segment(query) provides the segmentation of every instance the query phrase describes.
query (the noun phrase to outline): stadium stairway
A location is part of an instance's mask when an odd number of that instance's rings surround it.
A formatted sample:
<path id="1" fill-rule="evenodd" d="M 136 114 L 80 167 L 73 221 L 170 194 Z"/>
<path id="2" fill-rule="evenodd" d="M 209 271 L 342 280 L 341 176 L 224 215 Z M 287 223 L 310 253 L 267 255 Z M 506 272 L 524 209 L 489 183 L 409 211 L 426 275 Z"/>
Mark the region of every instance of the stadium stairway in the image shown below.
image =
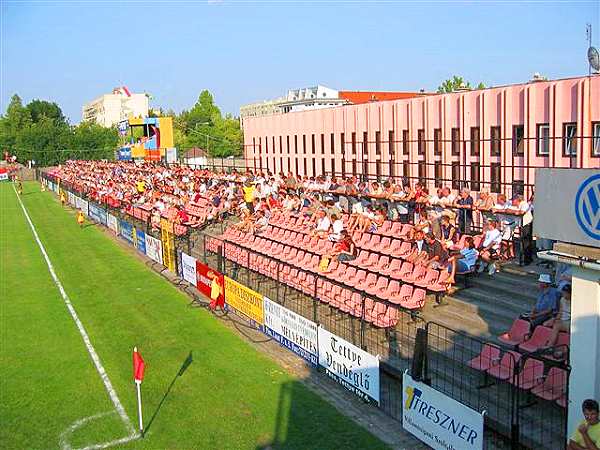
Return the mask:
<path id="1" fill-rule="evenodd" d="M 463 280 L 459 278 L 456 292 L 450 295 L 445 295 L 439 305 L 433 300 L 427 302 L 423 312 L 424 319 L 482 338 L 494 338 L 510 328 L 511 324 L 520 314 L 530 311 L 535 303 L 537 294 L 537 280 L 538 274 L 544 272 L 543 268 L 534 264 L 524 267 L 511 263 L 502 265 L 500 271 L 491 276 L 486 273 L 471 276 L 468 282 L 469 287 L 465 289 Z"/>

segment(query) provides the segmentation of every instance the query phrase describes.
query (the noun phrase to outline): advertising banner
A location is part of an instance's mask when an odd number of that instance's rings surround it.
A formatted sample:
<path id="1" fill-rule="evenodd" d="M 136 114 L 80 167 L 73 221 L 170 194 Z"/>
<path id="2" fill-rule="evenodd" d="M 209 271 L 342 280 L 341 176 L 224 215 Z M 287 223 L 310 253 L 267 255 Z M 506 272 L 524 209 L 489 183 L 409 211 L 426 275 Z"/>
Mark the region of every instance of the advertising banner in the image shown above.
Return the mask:
<path id="1" fill-rule="evenodd" d="M 196 269 L 197 263 L 196 259 L 182 252 L 181 255 L 181 272 L 182 278 L 190 283 L 195 286 L 197 286 L 197 282 Z"/>
<path id="2" fill-rule="evenodd" d="M 164 264 L 171 272 L 175 273 L 175 253 L 174 236 L 173 223 L 165 219 L 161 219 L 161 237 L 163 248 L 163 258 Z"/>
<path id="3" fill-rule="evenodd" d="M 406 371 L 403 376 L 403 428 L 434 449 L 439 450 L 457 449 L 474 450 L 483 448 L 483 435 L 484 419 L 483 415 L 423 383 L 414 380 Z"/>
<path id="4" fill-rule="evenodd" d="M 358 347 L 319 326 L 318 331 L 318 347 L 319 365 L 325 368 L 327 375 L 341 384 L 364 400 L 379 404 L 379 358 L 368 353 Z"/>
<path id="5" fill-rule="evenodd" d="M 283 346 L 289 349 L 303 358 L 315 366 L 318 366 L 318 345 L 317 338 L 318 334 L 317 325 L 313 322 L 289 310 L 265 297 L 264 298 L 264 333 L 276 340 Z"/>
<path id="6" fill-rule="evenodd" d="M 124 238 L 129 244 L 134 245 L 134 230 L 133 225 L 123 220 L 120 220 L 119 225 L 120 232 L 120 236 Z"/>
<path id="7" fill-rule="evenodd" d="M 8 170 L 4 167 L 0 167 L 0 181 L 8 181 Z"/>
<path id="8" fill-rule="evenodd" d="M 88 202 L 85 200 L 77 196 L 75 196 L 75 205 L 77 209 L 81 210 L 84 214 L 85 216 L 89 216 L 88 206 Z"/>
<path id="9" fill-rule="evenodd" d="M 137 230 L 136 228 L 136 246 L 139 251 L 145 254 L 146 253 L 145 234 L 142 230 Z"/>
<path id="10" fill-rule="evenodd" d="M 260 328 L 264 323 L 264 313 L 263 296 L 230 278 L 225 276 L 225 301 L 227 305 L 254 321 Z"/>
<path id="11" fill-rule="evenodd" d="M 196 272 L 197 286 L 198 290 L 211 299 L 211 305 L 223 307 L 225 302 L 224 299 L 224 287 L 225 283 L 223 274 L 196 260 Z"/>
<path id="12" fill-rule="evenodd" d="M 76 197 L 72 192 L 68 191 L 67 193 L 68 203 L 73 206 L 76 206 Z"/>
<path id="13" fill-rule="evenodd" d="M 93 220 L 106 226 L 107 224 L 107 214 L 106 210 L 105 210 L 98 205 L 94 203 L 89 203 L 89 217 Z"/>
<path id="14" fill-rule="evenodd" d="M 107 213 L 107 224 L 108 228 L 112 230 L 114 233 L 118 235 L 119 233 L 118 219 L 113 215 L 109 213 L 108 215 Z"/>
<path id="15" fill-rule="evenodd" d="M 161 241 L 153 237 L 146 233 L 145 237 L 145 241 L 146 255 L 153 260 L 158 263 L 163 264 L 162 251 L 162 245 Z"/>

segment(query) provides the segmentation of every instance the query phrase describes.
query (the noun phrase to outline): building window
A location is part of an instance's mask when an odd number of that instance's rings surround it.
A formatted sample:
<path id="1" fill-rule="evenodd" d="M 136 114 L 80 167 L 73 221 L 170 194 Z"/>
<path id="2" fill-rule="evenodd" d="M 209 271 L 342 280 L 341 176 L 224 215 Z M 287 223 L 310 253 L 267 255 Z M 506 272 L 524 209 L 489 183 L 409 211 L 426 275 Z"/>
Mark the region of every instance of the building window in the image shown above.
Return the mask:
<path id="1" fill-rule="evenodd" d="M 256 154 L 256 146 L 255 137 L 252 138 L 253 154 Z"/>
<path id="2" fill-rule="evenodd" d="M 434 150 L 434 155 L 440 155 L 442 154 L 441 135 L 441 128 L 437 128 L 435 129 L 434 130 L 433 140 Z"/>
<path id="3" fill-rule="evenodd" d="M 342 156 L 341 165 L 341 177 L 344 178 L 346 177 L 346 161 L 344 157 L 345 156 Z"/>
<path id="4" fill-rule="evenodd" d="M 441 161 L 436 161 L 434 164 L 434 172 L 435 186 L 437 187 L 441 187 L 443 179 L 442 172 L 442 170 L 443 166 Z"/>
<path id="5" fill-rule="evenodd" d="M 493 193 L 501 193 L 501 163 L 491 163 L 490 168 L 491 166 L 491 186 L 490 191 Z"/>
<path id="6" fill-rule="evenodd" d="M 330 138 L 330 154 L 334 155 L 333 154 L 335 153 L 335 138 L 334 133 L 331 133 Z"/>
<path id="7" fill-rule="evenodd" d="M 311 137 L 311 152 L 312 154 L 316 154 L 316 141 L 315 134 L 312 134 Z M 314 175 L 314 170 L 313 173 Z"/>
<path id="8" fill-rule="evenodd" d="M 427 166 L 425 161 L 419 161 L 418 164 L 418 178 L 419 182 L 424 186 L 427 180 Z"/>
<path id="9" fill-rule="evenodd" d="M 380 131 L 376 131 L 375 136 L 376 151 L 376 155 L 381 155 L 381 140 Z"/>
<path id="10" fill-rule="evenodd" d="M 280 171 L 278 172 L 283 173 L 284 169 L 284 166 L 283 159 L 284 158 L 280 157 Z"/>
<path id="11" fill-rule="evenodd" d="M 491 156 L 500 156 L 501 148 L 501 126 L 493 126 L 490 128 L 491 144 Z"/>
<path id="12" fill-rule="evenodd" d="M 418 154 L 420 155 L 424 155 L 426 151 L 425 134 L 425 130 L 423 129 L 419 129 L 418 131 L 417 140 Z"/>
<path id="13" fill-rule="evenodd" d="M 352 173 L 355 178 L 357 175 L 357 163 L 355 159 L 353 159 L 352 162 Z"/>
<path id="14" fill-rule="evenodd" d="M 299 175 L 299 160 L 297 157 L 295 160 L 295 175 Z"/>
<path id="15" fill-rule="evenodd" d="M 272 139 L 272 151 L 274 155 L 276 152 L 275 136 L 273 136 Z M 275 162 L 274 165 L 275 167 Z"/>
<path id="16" fill-rule="evenodd" d="M 396 165 L 395 161 L 392 158 L 389 162 L 389 173 L 390 177 L 394 178 L 396 175 L 395 167 Z"/>
<path id="17" fill-rule="evenodd" d="M 298 152 L 298 136 L 296 135 L 294 135 L 294 152 L 297 156 Z"/>
<path id="18" fill-rule="evenodd" d="M 388 134 L 388 145 L 389 159 L 391 160 L 395 159 L 395 147 L 394 138 L 395 140 L 394 131 L 390 130 Z"/>
<path id="19" fill-rule="evenodd" d="M 376 162 L 376 173 L 377 181 L 379 181 L 381 176 L 381 162 L 382 161 L 378 160 Z"/>
<path id="20" fill-rule="evenodd" d="M 352 155 L 356 155 L 356 132 L 352 132 L 351 140 L 352 154 Z"/>
<path id="21" fill-rule="evenodd" d="M 514 125 L 513 128 L 512 143 L 513 155 L 518 156 L 524 154 L 524 125 Z"/>
<path id="22" fill-rule="evenodd" d="M 325 141 L 324 134 L 321 134 L 320 145 L 321 143 L 321 154 L 325 154 Z"/>
<path id="23" fill-rule="evenodd" d="M 335 158 L 331 158 L 331 167 L 332 177 L 335 177 L 336 175 Z"/>
<path id="24" fill-rule="evenodd" d="M 368 154 L 368 132 L 363 132 L 363 153 L 366 157 Z"/>
<path id="25" fill-rule="evenodd" d="M 452 182 L 452 189 L 460 189 L 461 185 L 460 167 L 460 163 L 458 162 L 452 162 L 451 168 L 452 176 L 451 174 Z"/>
<path id="26" fill-rule="evenodd" d="M 523 195 L 524 193 L 524 181 L 520 180 L 514 180 L 512 184 L 512 194 L 515 195 L 520 194 L 518 195 Z"/>
<path id="27" fill-rule="evenodd" d="M 323 157 L 321 160 L 321 173 L 318 175 L 324 176 L 326 175 L 326 171 L 325 160 Z"/>
<path id="28" fill-rule="evenodd" d="M 303 154 L 306 154 L 306 135 L 303 135 Z M 305 173 L 306 175 L 306 172 Z"/>
<path id="29" fill-rule="evenodd" d="M 312 158 L 312 176 L 315 177 L 317 176 L 316 171 L 316 158 Z"/>
<path id="30" fill-rule="evenodd" d="M 595 157 L 600 157 L 600 122 L 595 122 L 593 123 L 592 124 L 592 141 L 593 139 L 592 146 L 592 156 Z"/>
<path id="31" fill-rule="evenodd" d="M 409 155 L 410 151 L 409 150 L 409 130 L 403 130 L 402 135 L 402 139 L 403 155 Z"/>
<path id="32" fill-rule="evenodd" d="M 262 139 L 263 138 L 259 137 L 259 155 L 262 155 Z"/>
<path id="33" fill-rule="evenodd" d="M 302 175 L 306 176 L 308 175 L 307 166 L 307 159 L 305 158 L 303 158 L 304 174 Z"/>
<path id="34" fill-rule="evenodd" d="M 565 123 L 563 126 L 563 152 L 564 156 L 572 156 L 576 155 L 577 151 L 577 123 Z"/>
<path id="35" fill-rule="evenodd" d="M 460 155 L 460 129 L 458 128 L 452 128 L 451 133 L 451 149 L 452 155 Z"/>
<path id="36" fill-rule="evenodd" d="M 345 133 L 341 133 L 340 136 L 340 145 L 342 157 L 344 157 L 345 153 Z"/>
<path id="37" fill-rule="evenodd" d="M 288 134 L 286 137 L 286 153 L 289 157 L 290 153 L 290 137 Z M 288 170 L 289 172 L 289 167 Z"/>
<path id="38" fill-rule="evenodd" d="M 279 151 L 280 155 L 283 154 L 282 136 L 279 136 Z M 283 170 L 283 163 L 281 167 Z"/>
<path id="39" fill-rule="evenodd" d="M 537 154 L 541 156 L 545 156 L 549 155 L 550 151 L 550 129 L 549 124 L 537 124 L 536 137 L 537 143 L 536 141 Z"/>
<path id="40" fill-rule="evenodd" d="M 475 191 L 479 191 L 480 189 L 480 163 L 476 162 L 472 162 L 470 166 L 471 168 L 471 190 Z"/>
<path id="41" fill-rule="evenodd" d="M 479 156 L 480 154 L 480 128 L 478 127 L 471 127 L 470 132 L 470 138 L 471 156 Z"/>
<path id="42" fill-rule="evenodd" d="M 409 161 L 403 161 L 402 165 L 403 171 L 402 176 L 407 178 L 407 180 L 410 179 L 410 165 Z"/>
<path id="43" fill-rule="evenodd" d="M 288 157 L 287 162 L 287 171 L 288 173 L 291 172 L 291 158 Z"/>

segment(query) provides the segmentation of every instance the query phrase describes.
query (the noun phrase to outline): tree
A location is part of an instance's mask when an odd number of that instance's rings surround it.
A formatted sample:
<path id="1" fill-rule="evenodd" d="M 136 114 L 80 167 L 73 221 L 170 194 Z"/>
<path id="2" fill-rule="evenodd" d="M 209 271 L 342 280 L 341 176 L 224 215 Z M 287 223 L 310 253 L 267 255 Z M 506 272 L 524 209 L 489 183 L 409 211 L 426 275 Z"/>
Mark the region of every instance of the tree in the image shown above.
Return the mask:
<path id="1" fill-rule="evenodd" d="M 30 102 L 26 107 L 30 114 L 32 122 L 35 123 L 39 122 L 43 117 L 50 119 L 55 120 L 60 123 L 66 123 L 66 119 L 62 112 L 61 108 L 55 103 L 42 100 L 35 99 Z"/>
<path id="2" fill-rule="evenodd" d="M 460 89 L 472 89 L 470 82 L 466 81 L 462 77 L 454 75 L 451 79 L 448 79 L 441 83 L 437 90 L 438 93 L 449 93 L 454 92 Z M 480 82 L 475 89 L 484 89 L 485 87 L 484 83 Z"/>
<path id="3" fill-rule="evenodd" d="M 78 159 L 112 159 L 119 140 L 118 131 L 116 127 L 107 128 L 92 122 L 85 121 L 72 128 L 72 132 L 69 149 L 73 151 Z"/>
<path id="4" fill-rule="evenodd" d="M 26 128 L 20 130 L 14 151 L 19 161 L 35 160 L 37 166 L 49 166 L 58 164 L 73 156 L 66 152 L 69 147 L 71 135 L 70 127 L 66 123 L 57 121 L 42 115 L 38 122 L 32 124 Z"/>
<path id="5" fill-rule="evenodd" d="M 0 118 L 0 144 L 1 148 L 10 151 L 15 147 L 18 135 L 21 130 L 27 128 L 31 123 L 31 119 L 30 112 L 23 106 L 21 98 L 15 93 L 11 98 L 5 115 Z"/>

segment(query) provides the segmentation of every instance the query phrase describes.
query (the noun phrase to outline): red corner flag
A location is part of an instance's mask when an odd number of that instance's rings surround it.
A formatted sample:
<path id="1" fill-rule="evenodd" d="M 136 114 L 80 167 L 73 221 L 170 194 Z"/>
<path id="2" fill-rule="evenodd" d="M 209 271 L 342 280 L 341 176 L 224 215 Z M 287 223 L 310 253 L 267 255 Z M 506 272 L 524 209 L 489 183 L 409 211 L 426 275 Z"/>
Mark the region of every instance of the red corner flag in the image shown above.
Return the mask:
<path id="1" fill-rule="evenodd" d="M 134 347 L 133 356 L 133 369 L 134 379 L 136 383 L 141 383 L 143 380 L 145 367 L 145 363 L 141 356 L 138 352 L 136 347 Z"/>

